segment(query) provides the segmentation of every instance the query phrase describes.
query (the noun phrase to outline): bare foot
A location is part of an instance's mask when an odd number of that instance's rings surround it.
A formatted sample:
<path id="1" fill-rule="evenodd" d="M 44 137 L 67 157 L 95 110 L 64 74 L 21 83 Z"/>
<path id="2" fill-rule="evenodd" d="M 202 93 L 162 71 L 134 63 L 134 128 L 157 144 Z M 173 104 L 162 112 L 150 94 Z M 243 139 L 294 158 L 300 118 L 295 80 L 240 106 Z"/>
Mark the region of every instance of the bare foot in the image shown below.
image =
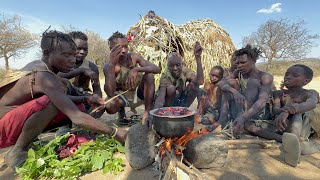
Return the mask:
<path id="1" fill-rule="evenodd" d="M 288 164 L 294 167 L 296 167 L 298 164 L 300 160 L 301 151 L 300 144 L 299 140 L 295 134 L 289 133 L 284 133 L 282 137 L 282 147 L 280 148 L 282 156 L 284 157 L 284 161 Z"/>
<path id="2" fill-rule="evenodd" d="M 16 151 L 10 150 L 12 151 L 9 151 L 6 155 L 4 159 L 5 164 L 6 164 L 10 167 L 14 169 L 17 167 L 20 167 L 26 160 L 28 156 L 27 155 L 27 151 Z"/>

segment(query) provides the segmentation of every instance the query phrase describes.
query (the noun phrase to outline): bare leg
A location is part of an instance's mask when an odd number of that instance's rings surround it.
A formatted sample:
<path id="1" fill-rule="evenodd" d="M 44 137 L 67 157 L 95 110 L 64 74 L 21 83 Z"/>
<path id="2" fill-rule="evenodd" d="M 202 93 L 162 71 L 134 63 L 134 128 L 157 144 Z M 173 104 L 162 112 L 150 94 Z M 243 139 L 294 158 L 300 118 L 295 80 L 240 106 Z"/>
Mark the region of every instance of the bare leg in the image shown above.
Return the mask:
<path id="1" fill-rule="evenodd" d="M 114 114 L 120 111 L 122 109 L 120 108 L 125 106 L 125 102 L 122 100 L 123 99 L 119 97 L 114 99 L 113 100 L 108 102 L 105 107 L 106 112 L 109 114 Z"/>
<path id="2" fill-rule="evenodd" d="M 144 74 L 141 82 L 139 86 L 139 89 L 143 92 L 144 98 L 145 107 L 145 111 L 142 118 L 142 123 L 143 125 L 147 125 L 146 119 L 149 117 L 149 112 L 152 108 L 152 102 L 154 97 L 155 89 L 154 78 L 153 74 Z"/>
<path id="3" fill-rule="evenodd" d="M 292 115 L 289 119 L 288 123 L 288 127 L 286 128 L 286 132 L 288 132 L 294 134 L 300 139 L 300 136 L 302 128 L 302 114 L 294 114 L 296 115 Z"/>
<path id="4" fill-rule="evenodd" d="M 173 105 L 176 94 L 176 87 L 172 85 L 169 85 L 166 89 L 165 105 L 166 106 L 171 106 Z"/>
<path id="5" fill-rule="evenodd" d="M 220 108 L 220 115 L 218 121 L 219 124 L 223 127 L 227 125 L 229 119 L 228 119 L 229 103 L 228 99 L 228 94 L 223 92 L 222 93 Z"/>
<path id="6" fill-rule="evenodd" d="M 195 83 L 190 82 L 187 87 L 187 92 L 188 92 L 186 96 L 186 106 L 189 107 L 193 102 L 197 96 L 198 94 L 199 88 L 200 87 L 194 84 Z"/>
<path id="7" fill-rule="evenodd" d="M 54 103 L 49 103 L 43 110 L 35 113 L 28 118 L 23 126 L 22 131 L 18 138 L 16 143 L 9 153 L 6 155 L 5 159 L 5 163 L 12 167 L 16 167 L 20 165 L 26 160 L 28 147 L 33 140 L 44 130 L 51 120 L 55 117 L 58 112 L 58 109 L 52 104 Z"/>
<path id="8" fill-rule="evenodd" d="M 264 129 L 260 127 L 257 127 L 254 122 L 250 121 L 246 121 L 245 124 L 245 129 L 249 132 L 253 134 L 266 139 L 275 140 L 279 142 L 282 142 L 282 135 L 275 133 L 277 132 L 272 132 Z"/>

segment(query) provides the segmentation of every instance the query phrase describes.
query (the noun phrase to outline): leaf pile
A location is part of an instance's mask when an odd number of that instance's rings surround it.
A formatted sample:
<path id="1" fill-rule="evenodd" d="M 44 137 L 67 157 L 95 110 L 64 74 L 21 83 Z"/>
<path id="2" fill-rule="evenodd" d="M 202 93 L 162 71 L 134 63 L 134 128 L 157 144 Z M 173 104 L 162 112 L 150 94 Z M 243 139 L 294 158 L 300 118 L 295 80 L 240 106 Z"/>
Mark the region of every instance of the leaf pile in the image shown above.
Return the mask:
<path id="1" fill-rule="evenodd" d="M 44 145 L 43 142 L 36 142 L 34 148 L 28 151 L 28 158 L 22 167 L 16 169 L 17 172 L 22 179 L 46 178 L 65 179 L 74 179 L 84 173 L 102 169 L 103 173 L 112 172 L 110 173 L 117 174 L 123 170 L 123 160 L 120 158 L 115 158 L 114 155 L 117 152 L 124 153 L 124 148 L 121 143 L 107 136 L 99 135 L 96 137 L 96 141 L 90 141 L 79 146 L 78 149 L 73 156 L 59 160 L 56 150 L 57 148 L 65 143 L 70 134 L 65 135 L 57 138 Z"/>

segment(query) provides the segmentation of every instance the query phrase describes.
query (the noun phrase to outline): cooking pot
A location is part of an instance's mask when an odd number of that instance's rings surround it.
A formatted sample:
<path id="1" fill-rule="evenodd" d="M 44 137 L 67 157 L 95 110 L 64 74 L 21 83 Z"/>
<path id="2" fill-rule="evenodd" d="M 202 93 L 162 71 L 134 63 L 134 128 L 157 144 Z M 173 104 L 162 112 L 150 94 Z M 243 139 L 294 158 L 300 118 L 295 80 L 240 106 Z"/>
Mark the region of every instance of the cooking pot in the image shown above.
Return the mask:
<path id="1" fill-rule="evenodd" d="M 162 137 L 169 138 L 180 137 L 184 135 L 188 130 L 192 131 L 194 127 L 194 119 L 195 111 L 191 109 L 184 107 L 172 107 L 175 108 L 180 108 L 187 109 L 191 112 L 185 115 L 174 116 L 158 115 L 155 113 L 159 111 L 163 111 L 167 108 L 171 108 L 169 107 L 164 107 L 162 108 L 154 109 L 150 111 L 150 113 L 153 117 L 153 127 L 156 132 Z"/>

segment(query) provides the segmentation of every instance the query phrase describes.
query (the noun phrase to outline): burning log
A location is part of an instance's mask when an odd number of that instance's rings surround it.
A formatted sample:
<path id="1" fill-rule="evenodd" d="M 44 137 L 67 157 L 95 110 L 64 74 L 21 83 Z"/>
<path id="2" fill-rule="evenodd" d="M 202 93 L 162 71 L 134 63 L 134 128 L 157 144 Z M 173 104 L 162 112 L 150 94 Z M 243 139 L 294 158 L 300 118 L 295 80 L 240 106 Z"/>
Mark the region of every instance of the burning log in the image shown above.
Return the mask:
<path id="1" fill-rule="evenodd" d="M 179 161 L 178 160 L 176 154 L 176 153 L 172 148 L 170 152 L 166 149 L 165 151 L 166 157 L 169 157 L 170 161 L 167 167 L 166 172 L 163 178 L 165 180 L 178 179 L 176 180 L 195 179 L 193 180 L 202 179 L 209 179 L 203 175 L 199 170 L 194 167 L 192 168 L 190 168 L 183 163 Z"/>

